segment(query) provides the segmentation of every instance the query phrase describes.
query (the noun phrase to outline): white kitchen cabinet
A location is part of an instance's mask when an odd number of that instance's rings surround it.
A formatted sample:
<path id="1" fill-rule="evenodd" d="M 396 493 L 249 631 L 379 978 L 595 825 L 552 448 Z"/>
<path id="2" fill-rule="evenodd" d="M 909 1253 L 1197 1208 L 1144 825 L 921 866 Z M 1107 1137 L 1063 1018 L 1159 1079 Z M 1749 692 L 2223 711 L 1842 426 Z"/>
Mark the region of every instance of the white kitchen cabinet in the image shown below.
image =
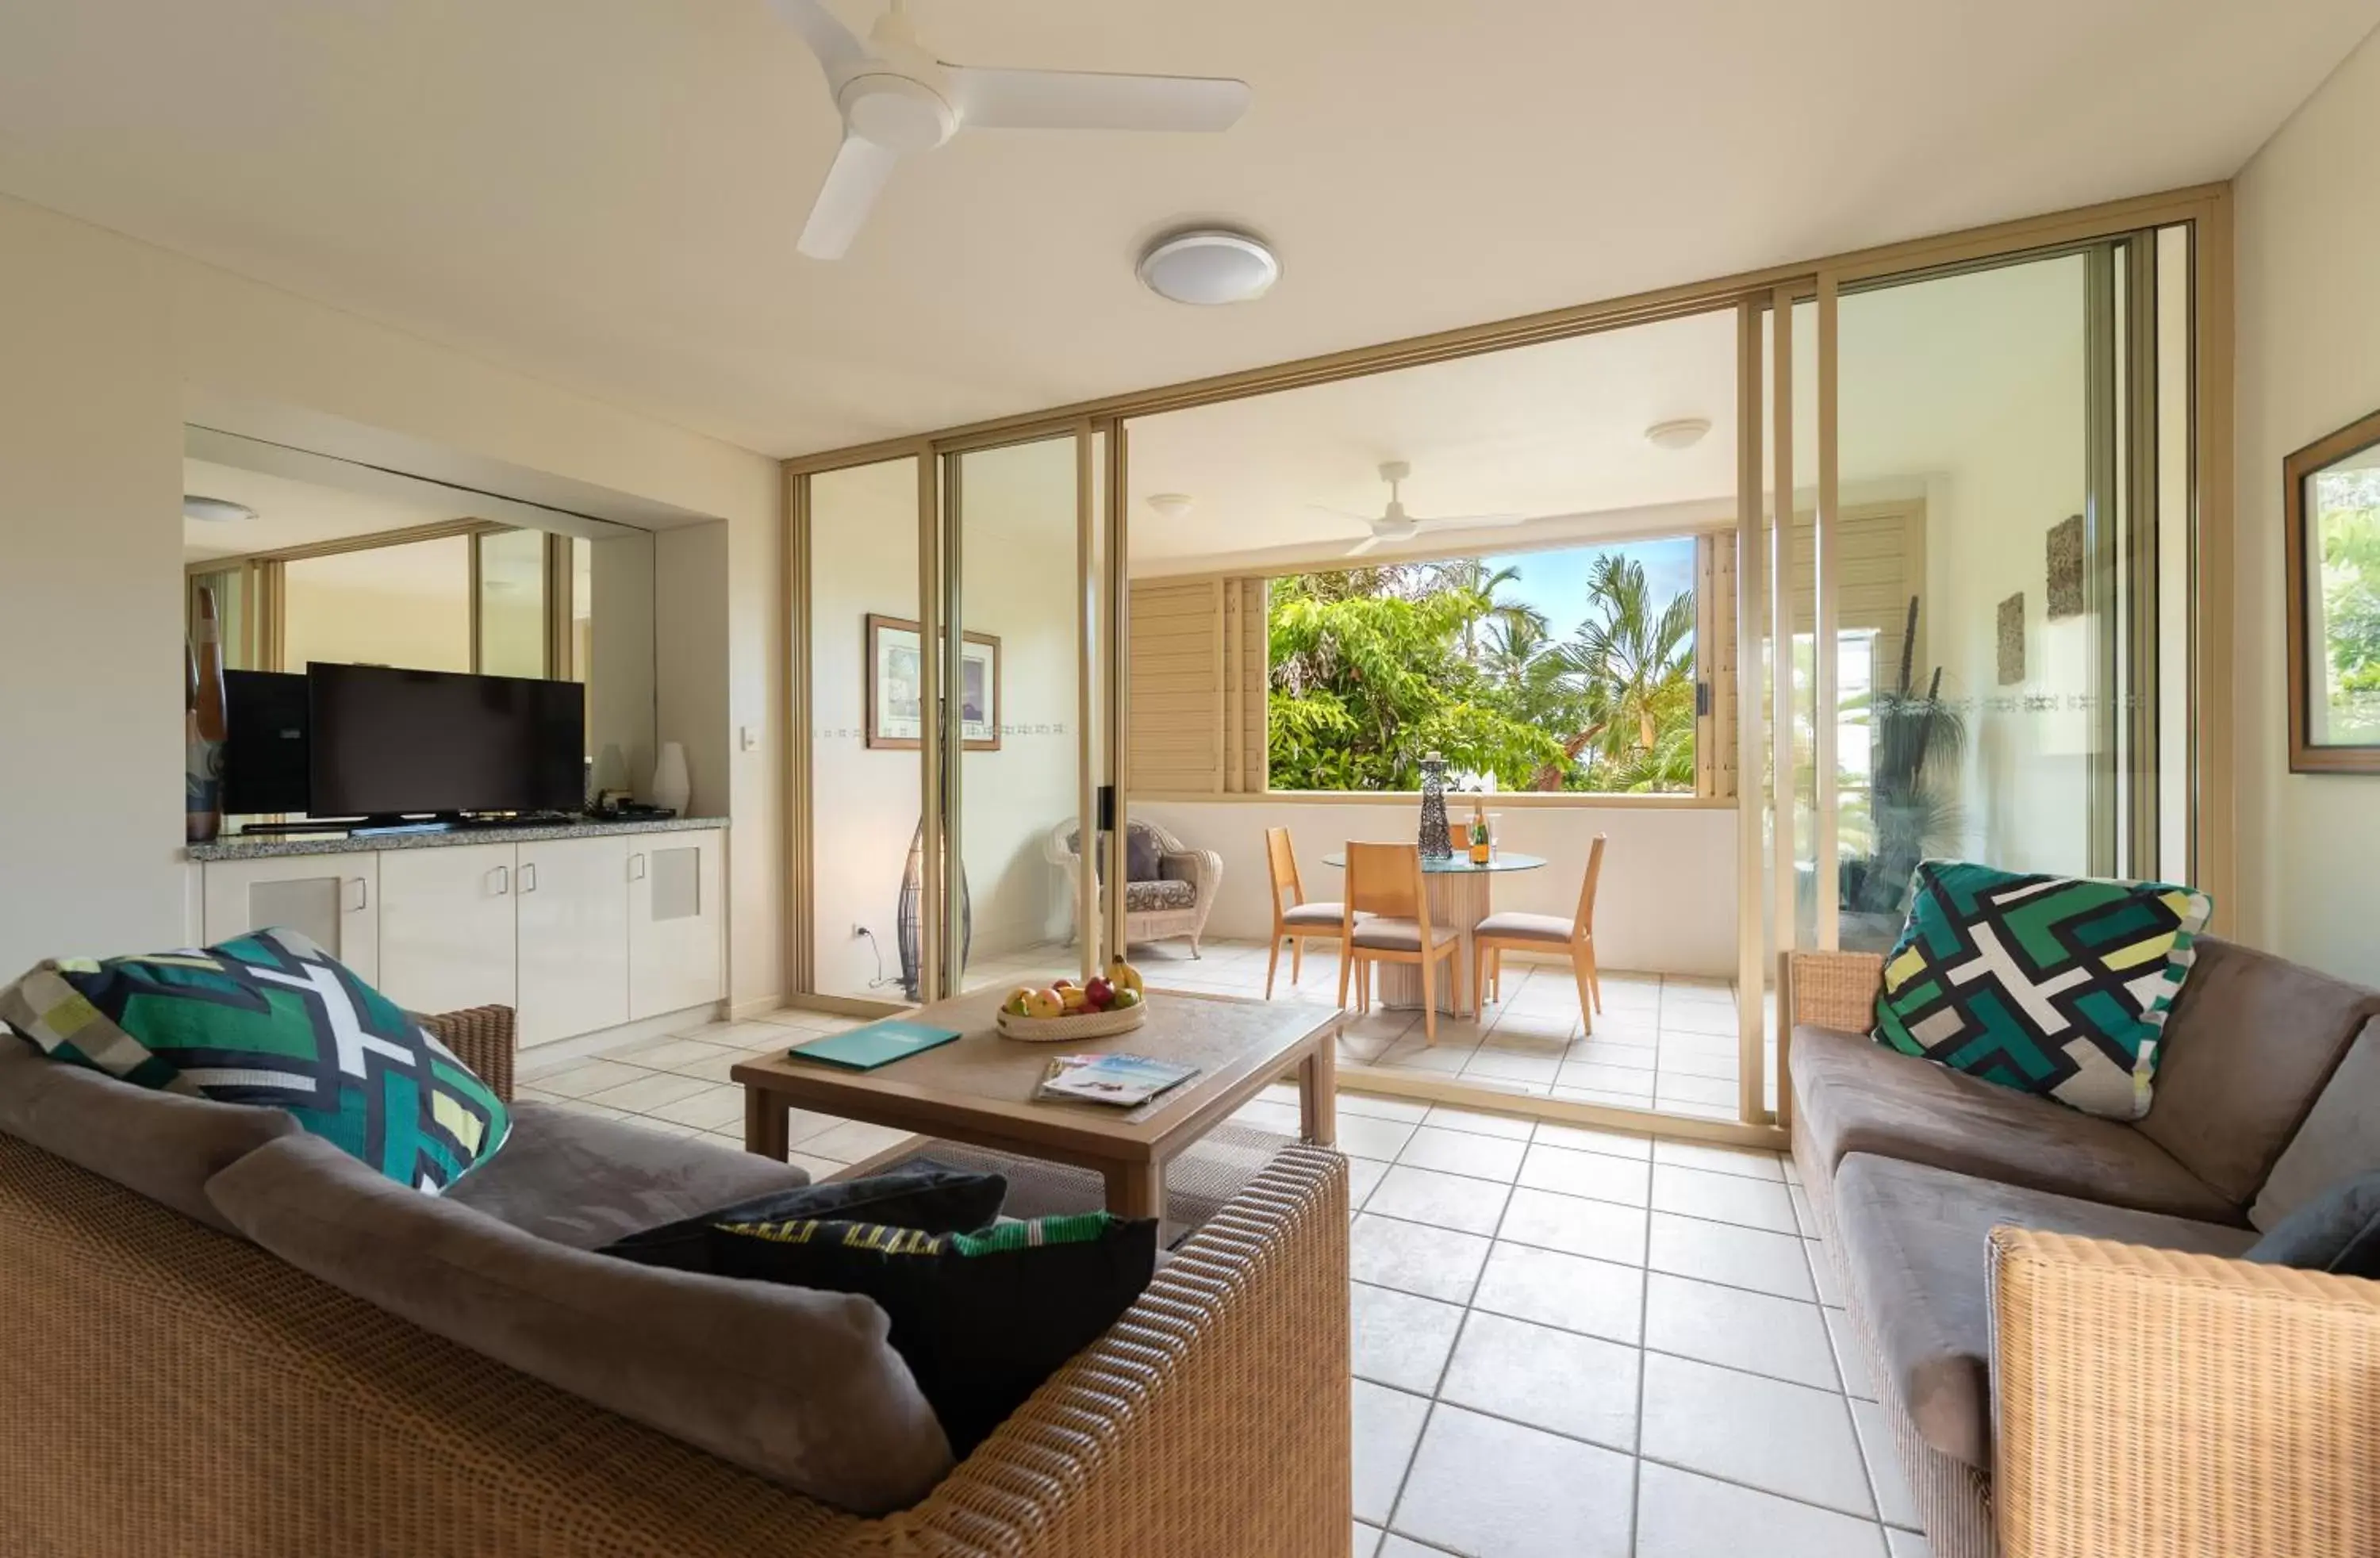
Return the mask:
<path id="1" fill-rule="evenodd" d="M 516 922 L 516 1016 L 520 1044 L 528 1046 L 620 1025 L 628 1020 L 628 855 L 635 837 L 614 834 L 519 844 L 513 885 Z"/>
<path id="2" fill-rule="evenodd" d="M 376 986 L 409 1011 L 439 1014 L 486 1004 L 516 1005 L 516 846 L 508 843 L 394 849 L 380 856 L 380 975 Z"/>
<path id="3" fill-rule="evenodd" d="M 379 985 L 379 872 L 382 856 L 368 850 L 337 853 L 260 858 L 210 862 L 205 869 L 203 896 L 204 940 L 212 944 L 256 930 L 279 927 L 296 930 L 315 942 L 368 983 Z"/>
<path id="4" fill-rule="evenodd" d="M 628 838 L 628 972 L 629 1020 L 639 1020 L 721 1000 L 724 997 L 725 905 L 723 834 L 714 831 L 681 831 L 638 835 Z"/>

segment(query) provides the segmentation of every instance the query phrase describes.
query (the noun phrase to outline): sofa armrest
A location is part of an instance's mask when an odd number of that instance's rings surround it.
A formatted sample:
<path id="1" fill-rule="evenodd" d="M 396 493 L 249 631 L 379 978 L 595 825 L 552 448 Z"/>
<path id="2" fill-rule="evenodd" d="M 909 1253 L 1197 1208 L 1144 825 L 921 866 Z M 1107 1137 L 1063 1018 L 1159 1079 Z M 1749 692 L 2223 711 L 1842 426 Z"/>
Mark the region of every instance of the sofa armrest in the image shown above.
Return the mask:
<path id="1" fill-rule="evenodd" d="M 1788 955 L 1792 1023 L 1855 1033 L 1868 1032 L 1874 1025 L 1875 1002 L 1882 982 L 1883 958 L 1878 955 L 1843 952 L 1798 952 Z"/>
<path id="2" fill-rule="evenodd" d="M 2380 1490 L 2370 1468 L 2380 1436 L 2380 1283 L 2225 1259 L 2005 1227 L 1992 1231 L 1990 1252 L 1997 1437 L 1994 1496 L 2002 1558 L 2067 1558 L 2146 1552 L 2264 1553 L 2325 1558 L 2380 1549 Z"/>
<path id="3" fill-rule="evenodd" d="M 514 1100 L 516 1049 L 516 1013 L 510 1006 L 490 1005 L 451 1013 L 420 1016 L 419 1021 L 485 1084 L 508 1104 Z"/>
<path id="4" fill-rule="evenodd" d="M 1125 1553 L 1265 1553 L 1269 1558 L 1344 1558 L 1351 1492 L 1347 1161 L 1329 1150 L 1288 1147 L 1173 1255 L 1123 1320 L 1049 1381 L 918 1508 L 885 1522 L 920 1537 L 919 1552 L 1031 1553 L 1037 1558 L 1108 1558 Z"/>

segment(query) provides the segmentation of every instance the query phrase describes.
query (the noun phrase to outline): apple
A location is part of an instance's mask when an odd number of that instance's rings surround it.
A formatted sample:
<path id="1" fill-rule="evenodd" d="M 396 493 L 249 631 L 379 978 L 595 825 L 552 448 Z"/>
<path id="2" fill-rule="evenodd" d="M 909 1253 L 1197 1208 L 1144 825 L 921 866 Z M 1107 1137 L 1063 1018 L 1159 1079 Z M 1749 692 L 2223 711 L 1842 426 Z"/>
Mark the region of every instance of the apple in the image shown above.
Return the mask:
<path id="1" fill-rule="evenodd" d="M 1115 992 L 1114 1004 L 1115 1009 L 1128 1009 L 1139 1006 L 1143 1004 L 1144 998 L 1140 991 L 1127 987 Z"/>
<path id="2" fill-rule="evenodd" d="M 1106 1010 L 1112 1004 L 1116 992 L 1114 986 L 1106 978 L 1093 977 L 1084 988 L 1089 1005 L 1096 1010 Z"/>
<path id="3" fill-rule="evenodd" d="M 1030 1015 L 1030 1002 L 1035 992 L 1031 987 L 1018 987 L 1011 992 L 1003 1003 L 1003 1009 L 1013 1015 L 1021 1016 Z"/>
<path id="4" fill-rule="evenodd" d="M 1031 992 L 1027 999 L 1026 1015 L 1038 1018 L 1053 1018 L 1063 1015 L 1064 1005 L 1062 995 L 1054 989 L 1042 989 Z"/>
<path id="5" fill-rule="evenodd" d="M 1052 980 L 1049 988 L 1062 991 L 1073 987 L 1073 980 L 1062 977 Z"/>

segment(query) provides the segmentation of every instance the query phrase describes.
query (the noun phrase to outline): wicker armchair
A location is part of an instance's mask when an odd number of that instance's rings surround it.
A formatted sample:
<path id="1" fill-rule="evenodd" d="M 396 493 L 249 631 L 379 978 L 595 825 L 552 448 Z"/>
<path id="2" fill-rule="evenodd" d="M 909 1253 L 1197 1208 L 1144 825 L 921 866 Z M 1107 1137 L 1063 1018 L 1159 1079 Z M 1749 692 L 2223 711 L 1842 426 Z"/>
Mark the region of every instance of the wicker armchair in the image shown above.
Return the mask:
<path id="1" fill-rule="evenodd" d="M 1199 956 L 1199 940 L 1212 909 L 1224 862 L 1215 850 L 1193 848 L 1155 822 L 1135 820 L 1126 824 L 1131 833 L 1154 842 L 1160 860 L 1160 880 L 1125 883 L 1125 937 L 1131 944 L 1184 937 L 1190 939 L 1193 956 Z M 1055 825 L 1050 835 L 1045 856 L 1065 874 L 1070 914 L 1079 898 L 1071 890 L 1079 871 L 1078 828 L 1071 820 Z M 1071 934 L 1080 936 L 1080 925 L 1074 925 Z"/>
<path id="2" fill-rule="evenodd" d="M 0 1481 L 0 1552 L 48 1558 L 502 1553 L 717 1558 L 903 1553 L 949 1558 L 1108 1558 L 1122 1553 L 1344 1558 L 1350 1498 L 1346 1166 L 1328 1150 L 1287 1148 L 1176 1253 L 1115 1327 L 1061 1370 L 917 1507 L 876 1520 L 837 1512 L 446 1341 L 10 1135 L 0 1136 L 0 1449 L 15 1469 Z M 446 1043 L 484 1075 L 509 1074 L 511 1013 L 486 1009 L 430 1021 Z"/>
<path id="3" fill-rule="evenodd" d="M 1988 1477 L 1933 1449 L 1915 1428 L 1856 1293 L 1851 1309 L 1936 1558 L 2110 1558 L 2125 1554 L 2280 1555 L 2329 1558 L 2380 1552 L 2380 1284 L 2212 1256 L 2001 1225 L 1976 1256 L 1990 1272 L 1992 1440 Z M 1788 993 L 1795 1024 L 1856 1033 L 1869 1028 L 1883 960 L 1871 955 L 1792 954 Z M 1841 1249 L 1826 1166 L 1796 1121 L 1794 1155 L 1830 1251 Z"/>

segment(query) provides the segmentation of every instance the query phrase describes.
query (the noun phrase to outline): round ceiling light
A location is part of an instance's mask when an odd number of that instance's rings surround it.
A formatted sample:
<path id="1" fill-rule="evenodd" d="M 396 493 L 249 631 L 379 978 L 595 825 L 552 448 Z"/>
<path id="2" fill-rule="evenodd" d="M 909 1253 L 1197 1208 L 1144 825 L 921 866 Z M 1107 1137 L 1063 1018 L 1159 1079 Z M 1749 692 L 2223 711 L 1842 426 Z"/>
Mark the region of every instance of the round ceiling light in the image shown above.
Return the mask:
<path id="1" fill-rule="evenodd" d="M 1707 419 L 1695 417 L 1672 420 L 1656 423 L 1646 429 L 1645 434 L 1646 441 L 1658 447 L 1670 450 L 1681 450 L 1695 446 L 1709 432 L 1712 424 Z"/>
<path id="2" fill-rule="evenodd" d="M 1196 229 L 1174 233 L 1159 240 L 1141 258 L 1136 272 L 1144 284 L 1161 297 L 1184 304 L 1214 306 L 1247 301 L 1264 296 L 1279 277 L 1281 266 L 1263 241 L 1245 234 L 1220 229 Z"/>
<path id="3" fill-rule="evenodd" d="M 183 503 L 183 514 L 187 519 L 208 523 L 235 522 L 257 517 L 257 511 L 244 505 L 228 500 L 187 493 Z"/>
<path id="4" fill-rule="evenodd" d="M 1146 500 L 1150 509 L 1163 518 L 1172 521 L 1178 521 L 1185 517 L 1194 505 L 1194 499 L 1190 494 L 1176 493 L 1161 493 L 1149 495 Z"/>

